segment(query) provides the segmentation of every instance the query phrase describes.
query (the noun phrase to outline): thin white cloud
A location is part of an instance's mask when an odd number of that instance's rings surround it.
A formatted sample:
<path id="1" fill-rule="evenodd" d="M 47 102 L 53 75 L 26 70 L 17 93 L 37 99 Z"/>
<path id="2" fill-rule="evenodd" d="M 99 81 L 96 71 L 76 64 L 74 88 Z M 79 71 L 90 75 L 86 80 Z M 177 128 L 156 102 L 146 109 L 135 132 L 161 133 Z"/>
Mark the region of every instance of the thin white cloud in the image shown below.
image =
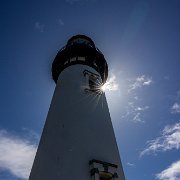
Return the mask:
<path id="1" fill-rule="evenodd" d="M 144 111 L 150 108 L 148 107 L 150 106 L 146 106 L 142 107 L 137 107 L 136 106 L 135 111 Z"/>
<path id="2" fill-rule="evenodd" d="M 157 137 L 157 138 L 153 140 L 147 141 L 147 147 L 141 152 L 140 153 L 140 157 L 141 157 L 146 154 L 150 154 L 162 151 L 164 152 L 173 149 L 180 149 L 180 122 L 175 124 L 170 126 L 171 125 L 166 126 L 163 130 L 160 137 Z"/>
<path id="3" fill-rule="evenodd" d="M 156 173 L 156 178 L 160 180 L 179 180 L 180 178 L 180 160 L 177 161 L 171 164 L 168 168 L 157 174 Z"/>
<path id="4" fill-rule="evenodd" d="M 134 122 L 145 122 L 141 119 L 140 115 L 142 114 L 139 112 L 137 112 L 132 119 Z"/>
<path id="5" fill-rule="evenodd" d="M 133 163 L 127 162 L 126 165 L 131 167 L 135 166 Z"/>
<path id="6" fill-rule="evenodd" d="M 145 81 L 144 80 L 143 85 L 149 85 L 153 82 L 152 81 L 151 79 L 147 79 L 147 81 Z"/>
<path id="7" fill-rule="evenodd" d="M 127 104 L 126 109 L 125 115 L 122 116 L 122 118 L 126 118 L 132 120 L 132 122 L 139 122 L 144 123 L 143 117 L 146 110 L 149 109 L 149 106 L 139 106 L 138 104 L 142 102 L 142 98 L 138 98 L 140 97 L 136 94 L 138 92 L 134 90 L 136 90 L 146 86 L 150 86 L 153 83 L 152 78 L 145 75 L 142 75 L 134 78 L 128 79 L 129 82 L 127 88 L 127 92 L 126 90 L 129 99 Z"/>
<path id="8" fill-rule="evenodd" d="M 131 101 L 132 102 L 128 102 L 128 105 L 126 111 L 126 115 L 123 116 L 124 119 L 125 117 L 132 120 L 134 122 L 139 122 L 143 123 L 145 122 L 142 118 L 143 115 L 146 110 L 149 109 L 149 106 L 139 106 L 135 105 L 135 103 Z"/>
<path id="9" fill-rule="evenodd" d="M 171 113 L 175 114 L 176 113 L 180 113 L 180 104 L 178 103 L 174 103 L 172 107 L 171 108 Z"/>
<path id="10" fill-rule="evenodd" d="M 148 85 L 152 84 L 153 80 L 152 82 L 152 78 L 148 77 L 144 75 L 142 75 L 138 77 L 131 81 L 131 84 L 129 85 L 128 92 L 130 92 L 138 88 L 141 88 L 143 86 L 150 86 Z"/>
<path id="11" fill-rule="evenodd" d="M 58 19 L 58 23 L 62 26 L 64 26 L 64 21 L 62 19 Z"/>
<path id="12" fill-rule="evenodd" d="M 36 22 L 35 24 L 35 28 L 41 32 L 44 32 L 44 24 L 39 23 L 41 22 Z"/>
<path id="13" fill-rule="evenodd" d="M 37 147 L 36 144 L 34 144 L 28 140 L 27 140 L 11 134 L 4 130 L 0 130 L 0 168 L 6 170 L 7 170 L 12 174 L 20 179 L 28 179 L 29 175 L 32 165 L 35 155 Z"/>
<path id="14" fill-rule="evenodd" d="M 140 97 L 136 96 L 134 98 L 136 101 L 140 99 L 138 98 Z"/>

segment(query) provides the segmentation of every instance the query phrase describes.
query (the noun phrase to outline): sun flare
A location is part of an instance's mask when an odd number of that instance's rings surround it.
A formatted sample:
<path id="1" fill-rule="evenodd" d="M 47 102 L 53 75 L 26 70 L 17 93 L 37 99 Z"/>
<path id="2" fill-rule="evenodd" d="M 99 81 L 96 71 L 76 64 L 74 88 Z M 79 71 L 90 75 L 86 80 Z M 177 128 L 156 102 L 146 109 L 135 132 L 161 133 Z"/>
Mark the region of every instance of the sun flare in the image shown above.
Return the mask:
<path id="1" fill-rule="evenodd" d="M 105 90 L 112 91 L 117 91 L 119 88 L 119 86 L 117 82 L 116 83 L 116 78 L 114 75 L 108 79 L 106 83 L 102 85 L 100 89 L 103 91 L 107 91 Z"/>

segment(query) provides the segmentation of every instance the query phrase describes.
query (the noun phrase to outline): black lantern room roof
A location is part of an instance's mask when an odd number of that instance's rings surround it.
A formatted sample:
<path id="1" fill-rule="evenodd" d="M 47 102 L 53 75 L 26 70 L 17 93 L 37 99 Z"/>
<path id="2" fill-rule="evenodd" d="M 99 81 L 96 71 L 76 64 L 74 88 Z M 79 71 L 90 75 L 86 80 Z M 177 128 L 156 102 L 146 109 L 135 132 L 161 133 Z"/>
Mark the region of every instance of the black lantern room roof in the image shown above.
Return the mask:
<path id="1" fill-rule="evenodd" d="M 107 79 L 108 73 L 108 66 L 105 59 L 103 55 L 99 50 L 100 49 L 96 48 L 94 42 L 88 37 L 84 35 L 77 35 L 70 38 L 67 43 L 57 54 L 52 64 L 52 76 L 56 84 L 60 73 L 66 68 L 72 65 L 78 64 L 82 64 L 87 65 L 95 69 L 100 75 L 102 79 L 102 82 L 105 83 Z"/>

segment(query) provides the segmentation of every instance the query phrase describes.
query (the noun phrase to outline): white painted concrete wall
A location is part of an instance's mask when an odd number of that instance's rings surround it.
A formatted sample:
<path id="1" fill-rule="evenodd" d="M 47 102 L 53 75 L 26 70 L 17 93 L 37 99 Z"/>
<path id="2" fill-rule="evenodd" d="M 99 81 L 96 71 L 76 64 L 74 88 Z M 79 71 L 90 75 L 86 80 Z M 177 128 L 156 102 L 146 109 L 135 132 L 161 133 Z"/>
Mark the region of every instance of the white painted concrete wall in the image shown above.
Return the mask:
<path id="1" fill-rule="evenodd" d="M 91 180 L 89 165 L 89 160 L 95 159 L 116 164 L 119 166 L 118 171 L 119 179 L 124 180 L 124 177 L 120 160 L 119 153 L 116 142 L 111 121 L 107 103 L 106 100 L 105 95 L 95 96 L 97 94 L 85 93 L 84 89 L 86 85 L 86 79 L 82 73 L 86 69 L 97 74 L 99 74 L 92 68 L 85 65 L 72 65 L 64 70 L 60 75 L 58 81 L 51 104 L 45 125 L 34 163 L 29 180 Z"/>

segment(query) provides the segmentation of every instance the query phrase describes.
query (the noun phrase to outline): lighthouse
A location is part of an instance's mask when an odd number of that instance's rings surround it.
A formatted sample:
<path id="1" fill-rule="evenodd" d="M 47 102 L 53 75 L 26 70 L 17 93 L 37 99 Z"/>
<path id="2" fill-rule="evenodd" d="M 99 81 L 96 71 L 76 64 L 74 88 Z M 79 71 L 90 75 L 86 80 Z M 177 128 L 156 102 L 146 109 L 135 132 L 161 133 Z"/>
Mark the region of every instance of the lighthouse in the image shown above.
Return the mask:
<path id="1" fill-rule="evenodd" d="M 56 86 L 43 131 L 35 158 L 30 175 L 29 180 L 118 180 L 125 180 L 120 157 L 113 129 L 107 102 L 105 95 L 101 88 L 106 81 L 108 76 L 108 65 L 103 55 L 90 38 L 84 35 L 77 35 L 70 38 L 67 43 L 57 54 L 52 64 L 52 77 L 56 85 Z"/>

